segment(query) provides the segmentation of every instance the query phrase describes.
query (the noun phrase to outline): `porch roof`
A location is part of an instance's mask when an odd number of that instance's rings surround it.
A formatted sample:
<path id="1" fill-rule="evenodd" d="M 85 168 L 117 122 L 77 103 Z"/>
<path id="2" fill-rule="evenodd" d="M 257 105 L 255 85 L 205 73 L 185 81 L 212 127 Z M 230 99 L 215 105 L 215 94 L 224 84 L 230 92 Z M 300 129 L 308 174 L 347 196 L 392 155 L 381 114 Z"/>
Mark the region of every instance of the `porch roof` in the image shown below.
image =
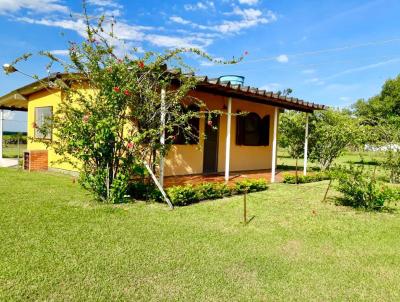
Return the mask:
<path id="1" fill-rule="evenodd" d="M 315 110 L 323 110 L 328 108 L 327 106 L 305 101 L 297 98 L 284 96 L 271 92 L 248 86 L 236 85 L 238 84 L 233 85 L 229 82 L 221 82 L 219 78 L 209 78 L 205 76 L 203 77 L 197 77 L 198 82 L 196 90 L 222 95 L 228 97 L 232 97 L 241 99 L 252 102 L 275 106 L 286 109 L 308 112 L 312 112 Z"/>

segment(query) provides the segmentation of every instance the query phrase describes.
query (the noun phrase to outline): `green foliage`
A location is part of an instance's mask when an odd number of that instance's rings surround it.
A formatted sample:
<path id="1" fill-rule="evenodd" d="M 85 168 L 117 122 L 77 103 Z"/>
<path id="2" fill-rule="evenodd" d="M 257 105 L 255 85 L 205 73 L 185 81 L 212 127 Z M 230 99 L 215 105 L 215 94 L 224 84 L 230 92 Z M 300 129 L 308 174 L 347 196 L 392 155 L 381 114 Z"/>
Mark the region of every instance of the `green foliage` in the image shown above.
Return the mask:
<path id="1" fill-rule="evenodd" d="M 198 185 L 194 185 L 174 186 L 167 189 L 167 193 L 173 205 L 178 206 L 183 206 L 195 203 L 204 200 L 218 199 L 224 197 L 233 196 L 231 195 L 263 191 L 267 189 L 267 184 L 265 180 L 261 179 L 250 179 L 237 182 L 232 187 L 222 183 L 205 183 Z"/>
<path id="2" fill-rule="evenodd" d="M 186 185 L 184 186 L 175 186 L 167 189 L 167 193 L 170 199 L 171 203 L 175 206 L 183 206 L 191 204 L 200 201 L 198 191 L 198 189 L 192 185 Z"/>
<path id="3" fill-rule="evenodd" d="M 247 192 L 248 193 L 262 191 L 266 190 L 268 188 L 267 183 L 264 179 L 247 179 L 235 183 L 235 191 L 240 194 L 243 193 Z"/>
<path id="4" fill-rule="evenodd" d="M 356 102 L 353 107 L 356 115 L 364 119 L 367 123 L 375 125 L 380 123 L 381 120 L 386 120 L 400 115 L 400 76 L 398 76 L 394 79 L 390 79 L 385 82 L 382 88 L 382 90 L 378 95 L 371 98 L 367 100 L 360 100 Z"/>
<path id="5" fill-rule="evenodd" d="M 279 138 L 279 144 L 282 148 L 286 148 L 290 156 L 297 159 L 303 156 L 304 152 L 305 126 L 306 123 L 305 114 L 292 111 L 288 111 L 280 115 L 279 124 L 279 129 L 280 133 Z"/>
<path id="6" fill-rule="evenodd" d="M 19 144 L 26 144 L 27 142 L 27 136 L 22 134 L 23 133 L 18 133 L 14 134 L 11 134 L 3 135 L 3 142 L 5 145 L 12 144 L 17 144 L 19 141 Z"/>
<path id="7" fill-rule="evenodd" d="M 134 199 L 137 200 L 141 200 L 150 201 L 148 200 L 157 201 L 163 201 L 161 193 L 157 187 L 157 186 L 150 182 L 138 181 L 134 181 L 129 184 L 128 193 L 129 197 Z"/>
<path id="8" fill-rule="evenodd" d="M 124 201 L 131 178 L 136 174 L 135 167 L 147 162 L 156 174 L 161 157 L 167 154 L 174 140 L 174 132 L 178 131 L 186 138 L 194 137 L 198 140 L 198 134 L 191 131 L 190 120 L 201 115 L 207 109 L 201 100 L 189 96 L 189 92 L 195 88 L 197 81 L 192 69 L 183 61 L 186 54 L 195 55 L 219 63 L 235 63 L 241 59 L 224 62 L 213 59 L 201 50 L 190 48 L 169 49 L 163 53 L 147 52 L 143 54 L 134 49 L 122 57 L 115 48 L 118 37 L 107 30 L 115 25 L 114 19 L 108 20 L 103 16 L 94 19 L 87 14 L 84 1 L 84 20 L 86 31 L 86 40 L 80 43 L 69 42 L 69 60 L 61 60 L 48 51 L 39 53 L 50 60 L 47 70 L 55 63 L 64 69 L 64 74 L 56 77 L 49 87 L 61 89 L 63 98 L 52 119 L 35 128 L 41 133 L 54 132 L 53 140 L 39 140 L 61 157 L 59 161 L 69 163 L 81 172 L 80 183 L 94 194 L 96 198 L 103 201 L 116 203 Z M 187 111 L 182 104 L 190 104 L 202 110 Z M 14 63 L 28 59 L 29 54 L 16 59 Z M 160 143 L 160 136 L 166 135 L 165 145 Z M 161 121 L 163 114 L 166 122 Z"/>
<path id="9" fill-rule="evenodd" d="M 311 118 L 311 124 L 312 124 L 309 141 L 310 147 L 310 160 L 311 160 L 319 164 L 321 170 L 325 170 L 329 169 L 335 159 L 339 157 L 352 142 L 354 142 L 357 137 L 359 132 L 359 128 L 357 120 L 353 118 L 346 112 L 330 109 L 329 110 L 319 111 L 314 114 Z"/>
<path id="10" fill-rule="evenodd" d="M 390 150 L 386 151 L 386 157 L 383 163 L 383 165 L 389 172 L 390 176 L 389 176 L 391 184 L 392 183 L 400 183 L 400 151 Z"/>
<path id="11" fill-rule="evenodd" d="M 368 210 L 380 210 L 390 202 L 398 200 L 399 195 L 397 191 L 377 181 L 375 176 L 365 172 L 363 167 L 355 167 L 351 166 L 350 168 L 341 168 L 335 173 L 335 177 L 338 181 L 337 190 L 343 193 L 343 197 L 338 200 L 340 204 L 357 208 L 362 208 Z"/>
<path id="12" fill-rule="evenodd" d="M 315 182 L 326 180 L 331 178 L 330 177 L 329 173 L 323 172 L 317 172 L 315 173 L 310 173 L 305 176 L 302 174 L 297 176 L 297 183 L 296 180 L 296 175 L 291 173 L 285 173 L 283 176 L 283 182 L 286 183 L 290 184 L 294 184 L 298 183 L 299 184 Z"/>

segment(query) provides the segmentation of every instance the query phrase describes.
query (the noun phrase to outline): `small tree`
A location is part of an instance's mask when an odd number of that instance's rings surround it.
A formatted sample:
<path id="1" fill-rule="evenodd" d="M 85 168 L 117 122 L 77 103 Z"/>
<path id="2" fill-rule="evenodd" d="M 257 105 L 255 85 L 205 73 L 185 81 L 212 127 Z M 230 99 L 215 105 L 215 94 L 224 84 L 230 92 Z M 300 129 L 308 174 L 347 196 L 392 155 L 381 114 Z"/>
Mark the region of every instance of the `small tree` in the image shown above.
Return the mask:
<path id="1" fill-rule="evenodd" d="M 317 162 L 322 170 L 329 169 L 335 159 L 339 157 L 344 151 L 346 147 L 356 139 L 358 130 L 357 121 L 356 119 L 351 117 L 347 112 L 343 112 L 339 110 L 330 109 L 323 111 L 318 111 L 311 117 L 311 121 L 313 130 L 310 136 L 310 159 L 315 162 Z"/>
<path id="2" fill-rule="evenodd" d="M 380 120 L 377 126 L 374 127 L 380 138 L 379 144 L 384 152 L 385 156 L 383 163 L 384 168 L 389 171 L 389 176 L 390 182 L 395 183 L 400 183 L 400 117 L 393 117 L 385 120 Z"/>
<path id="3" fill-rule="evenodd" d="M 287 149 L 291 157 L 295 159 L 296 183 L 298 182 L 298 161 L 304 154 L 305 125 L 306 121 L 305 114 L 291 111 L 286 112 L 280 116 L 280 122 L 279 127 L 280 131 L 279 142 L 280 146 Z"/>
<path id="4" fill-rule="evenodd" d="M 58 77 L 51 85 L 50 89 L 61 89 L 63 98 L 60 105 L 56 110 L 51 121 L 40 126 L 37 130 L 45 134 L 53 130 L 54 140 L 40 140 L 54 150 L 60 157 L 60 161 L 69 163 L 80 171 L 80 181 L 83 186 L 93 192 L 98 199 L 111 202 L 123 202 L 130 181 L 137 171 L 143 170 L 142 166 L 145 161 L 157 173 L 160 157 L 165 156 L 178 135 L 182 135 L 188 139 L 194 137 L 198 138 L 199 134 L 194 132 L 190 122 L 193 118 L 199 118 L 207 109 L 202 101 L 187 95 L 197 84 L 190 67 L 185 64 L 183 54 L 189 53 L 214 61 L 209 55 L 197 49 L 178 49 L 168 50 L 162 54 L 147 52 L 141 55 L 134 48 L 131 53 L 121 57 L 117 55 L 112 42 L 117 40 L 113 31 L 115 22 L 108 20 L 103 16 L 94 24 L 88 16 L 84 1 L 84 18 L 86 26 L 87 39 L 81 43 L 70 43 L 69 52 L 69 61 L 64 61 L 47 52 L 39 53 L 50 59 L 48 69 L 54 64 L 60 64 L 67 75 Z M 185 110 L 188 104 L 197 106 L 198 110 Z M 15 61 L 26 60 L 30 55 L 25 55 Z M 165 134 L 165 143 L 161 143 L 160 138 Z M 237 61 L 233 60 L 229 62 L 216 62 L 223 63 L 233 63 Z"/>

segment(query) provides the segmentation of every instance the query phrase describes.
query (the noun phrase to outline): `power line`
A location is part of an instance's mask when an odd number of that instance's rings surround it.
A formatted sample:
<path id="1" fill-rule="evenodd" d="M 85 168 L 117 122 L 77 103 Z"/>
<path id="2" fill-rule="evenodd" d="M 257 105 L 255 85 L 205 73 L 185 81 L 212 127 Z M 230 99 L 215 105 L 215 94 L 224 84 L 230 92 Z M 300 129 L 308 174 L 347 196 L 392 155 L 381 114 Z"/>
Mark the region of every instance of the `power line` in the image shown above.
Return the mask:
<path id="1" fill-rule="evenodd" d="M 326 53 L 343 51 L 353 49 L 366 47 L 371 46 L 380 45 L 397 42 L 400 42 L 400 38 L 395 38 L 391 39 L 378 41 L 374 41 L 363 43 L 357 44 L 353 44 L 345 46 L 333 48 L 324 49 L 299 53 L 287 54 L 288 57 L 298 57 L 314 55 L 322 54 Z M 246 60 L 242 62 L 242 64 L 247 63 L 253 63 L 265 61 L 269 61 L 276 60 L 278 56 L 277 54 L 277 56 L 273 56 L 262 58 L 250 60 Z"/>

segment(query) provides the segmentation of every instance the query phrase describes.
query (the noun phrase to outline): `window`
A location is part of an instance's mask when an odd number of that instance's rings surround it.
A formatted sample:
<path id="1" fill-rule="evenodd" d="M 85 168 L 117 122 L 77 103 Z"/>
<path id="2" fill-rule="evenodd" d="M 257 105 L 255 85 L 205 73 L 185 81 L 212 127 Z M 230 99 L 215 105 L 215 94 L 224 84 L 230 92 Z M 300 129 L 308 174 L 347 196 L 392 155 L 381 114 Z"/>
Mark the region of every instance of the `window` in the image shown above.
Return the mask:
<path id="1" fill-rule="evenodd" d="M 175 135 L 174 144 L 178 145 L 182 145 L 186 144 L 191 145 L 195 145 L 199 143 L 199 118 L 197 117 L 193 117 L 188 120 L 188 124 L 190 127 L 190 134 L 188 133 L 183 133 L 185 132 L 181 129 L 175 129 L 173 132 L 174 137 Z M 199 111 L 199 107 L 195 105 L 190 105 L 186 108 L 181 109 L 185 112 L 190 112 L 188 111 L 197 112 Z"/>
<path id="2" fill-rule="evenodd" d="M 36 138 L 43 139 L 51 139 L 52 137 L 52 131 L 51 122 L 53 114 L 53 108 L 50 106 L 46 107 L 36 107 L 35 110 L 34 134 L 35 139 Z"/>
<path id="3" fill-rule="evenodd" d="M 242 115 L 237 116 L 237 121 L 236 125 L 237 129 L 236 134 L 236 145 L 253 146 L 269 146 L 269 132 L 270 118 L 268 115 L 261 119 L 257 113 L 252 112 L 246 115 Z"/>

